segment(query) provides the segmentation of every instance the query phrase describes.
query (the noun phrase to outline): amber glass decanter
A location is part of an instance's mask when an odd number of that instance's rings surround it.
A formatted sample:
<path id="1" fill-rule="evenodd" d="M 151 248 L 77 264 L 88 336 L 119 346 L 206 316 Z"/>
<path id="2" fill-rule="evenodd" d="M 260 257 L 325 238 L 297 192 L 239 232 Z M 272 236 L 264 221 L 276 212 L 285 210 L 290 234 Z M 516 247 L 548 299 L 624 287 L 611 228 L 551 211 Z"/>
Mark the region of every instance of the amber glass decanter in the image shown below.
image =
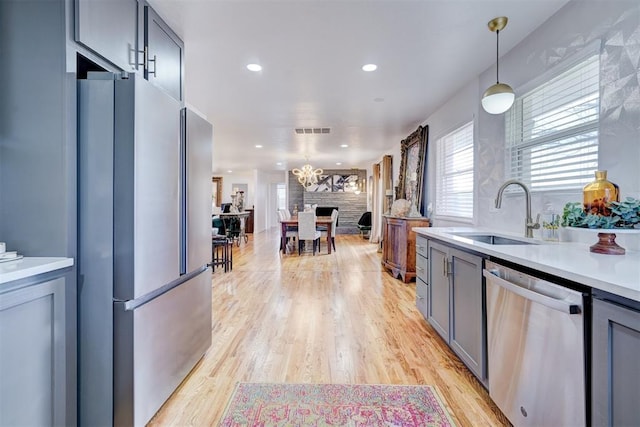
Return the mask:
<path id="1" fill-rule="evenodd" d="M 593 214 L 606 216 L 610 216 L 611 212 L 607 207 L 608 203 L 615 201 L 619 201 L 619 187 L 615 184 L 607 180 L 607 171 L 596 171 L 595 174 L 596 179 L 591 183 L 586 185 L 583 189 L 583 201 L 585 214 Z"/>

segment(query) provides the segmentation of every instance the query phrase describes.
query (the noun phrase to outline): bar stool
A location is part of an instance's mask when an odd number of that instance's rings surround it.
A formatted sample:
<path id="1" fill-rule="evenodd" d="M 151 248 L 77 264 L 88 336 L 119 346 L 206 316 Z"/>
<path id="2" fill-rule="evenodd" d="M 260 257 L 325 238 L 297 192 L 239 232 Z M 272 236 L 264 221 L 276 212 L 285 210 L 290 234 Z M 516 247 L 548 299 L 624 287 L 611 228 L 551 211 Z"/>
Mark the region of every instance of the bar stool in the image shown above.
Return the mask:
<path id="1" fill-rule="evenodd" d="M 216 266 L 220 266 L 224 267 L 224 272 L 232 271 L 232 246 L 233 242 L 225 236 L 219 235 L 214 235 L 212 238 L 212 263 L 211 261 L 212 271 L 215 271 Z"/>

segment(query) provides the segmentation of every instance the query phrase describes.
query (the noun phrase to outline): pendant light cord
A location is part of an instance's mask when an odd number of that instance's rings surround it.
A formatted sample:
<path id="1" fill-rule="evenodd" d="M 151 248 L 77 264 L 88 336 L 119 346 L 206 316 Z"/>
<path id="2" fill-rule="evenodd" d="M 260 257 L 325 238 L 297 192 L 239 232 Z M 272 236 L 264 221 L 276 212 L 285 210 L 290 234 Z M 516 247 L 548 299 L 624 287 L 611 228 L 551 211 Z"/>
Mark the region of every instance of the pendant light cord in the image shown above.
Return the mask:
<path id="1" fill-rule="evenodd" d="M 499 34 L 500 30 L 496 30 L 496 36 L 497 34 L 496 40 L 497 38 L 496 47 L 496 84 L 500 83 L 499 82 Z"/>

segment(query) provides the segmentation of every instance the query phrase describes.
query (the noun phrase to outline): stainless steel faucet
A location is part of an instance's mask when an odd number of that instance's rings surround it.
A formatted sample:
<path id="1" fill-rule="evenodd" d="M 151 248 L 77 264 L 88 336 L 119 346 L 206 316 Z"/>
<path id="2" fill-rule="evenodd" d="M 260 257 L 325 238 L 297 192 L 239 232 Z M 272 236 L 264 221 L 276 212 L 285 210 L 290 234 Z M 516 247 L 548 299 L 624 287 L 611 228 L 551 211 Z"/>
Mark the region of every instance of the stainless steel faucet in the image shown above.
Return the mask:
<path id="1" fill-rule="evenodd" d="M 530 192 L 528 188 L 523 182 L 516 180 L 512 179 L 507 181 L 499 188 L 497 196 L 495 200 L 495 206 L 497 209 L 501 208 L 502 198 L 503 193 L 506 188 L 507 187 L 512 184 L 518 185 L 523 188 L 526 198 L 526 207 L 525 230 L 525 237 L 532 238 L 533 236 L 533 229 L 540 229 L 539 218 L 540 217 L 539 213 L 535 223 L 533 221 L 531 215 L 531 197 Z"/>

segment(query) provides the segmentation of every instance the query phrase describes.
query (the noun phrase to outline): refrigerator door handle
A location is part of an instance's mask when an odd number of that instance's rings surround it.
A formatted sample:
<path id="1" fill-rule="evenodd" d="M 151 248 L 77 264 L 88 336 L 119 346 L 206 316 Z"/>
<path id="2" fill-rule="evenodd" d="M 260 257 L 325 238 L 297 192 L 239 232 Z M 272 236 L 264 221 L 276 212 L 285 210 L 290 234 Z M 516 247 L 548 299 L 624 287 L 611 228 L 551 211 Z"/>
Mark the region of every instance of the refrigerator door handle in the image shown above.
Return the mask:
<path id="1" fill-rule="evenodd" d="M 138 298 L 131 300 L 124 301 L 118 300 L 114 300 L 115 303 L 122 304 L 123 311 L 132 311 L 141 306 L 149 302 L 186 282 L 210 268 L 206 265 L 204 265 L 193 271 L 183 275 L 161 287 L 158 288 L 153 291 Z"/>

